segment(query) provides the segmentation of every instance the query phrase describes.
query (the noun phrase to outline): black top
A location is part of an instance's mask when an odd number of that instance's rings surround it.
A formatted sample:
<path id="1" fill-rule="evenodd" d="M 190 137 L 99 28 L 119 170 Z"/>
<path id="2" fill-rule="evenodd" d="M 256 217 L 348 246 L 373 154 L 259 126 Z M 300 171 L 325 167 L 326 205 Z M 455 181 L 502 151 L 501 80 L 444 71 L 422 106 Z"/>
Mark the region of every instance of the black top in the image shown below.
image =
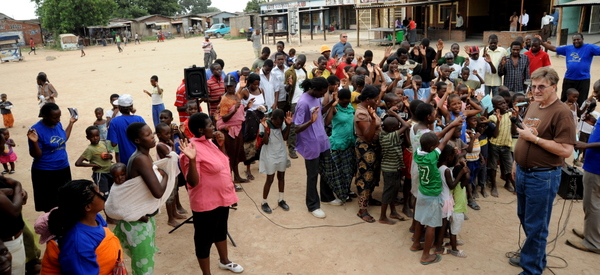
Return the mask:
<path id="1" fill-rule="evenodd" d="M 15 235 L 24 228 L 24 223 L 21 212 L 16 218 L 11 217 L 6 213 L 0 209 L 0 239 L 6 239 L 10 238 Z M 4 177 L 0 177 L 0 188 L 7 188 L 12 189 L 13 187 L 5 181 Z M 22 194 L 15 194 L 20 196 Z M 10 196 L 9 199 L 13 199 Z"/>
<path id="2" fill-rule="evenodd" d="M 12 110 L 4 108 L 10 106 L 13 104 L 9 101 L 4 101 L 6 102 L 0 102 L 0 114 L 10 114 Z"/>

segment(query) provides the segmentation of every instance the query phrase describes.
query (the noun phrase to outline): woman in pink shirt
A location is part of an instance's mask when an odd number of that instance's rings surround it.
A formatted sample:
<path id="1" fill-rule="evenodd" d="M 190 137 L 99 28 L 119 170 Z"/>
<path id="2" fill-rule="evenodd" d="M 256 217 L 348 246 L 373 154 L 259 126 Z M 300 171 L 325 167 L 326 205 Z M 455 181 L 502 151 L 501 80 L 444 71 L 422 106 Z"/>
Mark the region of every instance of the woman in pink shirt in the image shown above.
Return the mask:
<path id="1" fill-rule="evenodd" d="M 227 225 L 229 210 L 229 206 L 238 201 L 231 175 L 228 157 L 212 142 L 214 126 L 211 120 L 207 114 L 200 112 L 191 116 L 188 121 L 189 129 L 194 135 L 189 144 L 183 140 L 180 147 L 181 153 L 180 165 L 187 181 L 190 204 L 192 210 L 195 231 L 194 238 L 197 259 L 203 274 L 210 274 L 210 248 L 214 242 L 220 258 L 219 267 L 240 274 L 243 270 L 242 266 L 232 262 L 228 258 L 226 239 L 227 235 Z M 190 164 L 195 164 L 195 169 L 190 169 Z"/>

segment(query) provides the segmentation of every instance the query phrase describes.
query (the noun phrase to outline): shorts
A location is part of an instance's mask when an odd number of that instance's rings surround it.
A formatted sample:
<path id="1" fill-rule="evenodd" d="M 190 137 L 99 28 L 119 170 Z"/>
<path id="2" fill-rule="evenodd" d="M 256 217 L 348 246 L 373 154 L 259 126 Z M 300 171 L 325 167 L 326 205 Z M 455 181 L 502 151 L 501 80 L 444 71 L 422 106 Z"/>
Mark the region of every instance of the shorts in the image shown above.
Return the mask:
<path id="1" fill-rule="evenodd" d="M 415 213 L 414 219 L 419 222 L 424 226 L 434 227 L 438 227 L 442 226 L 442 222 L 443 216 L 442 209 L 444 202 L 441 195 L 435 196 L 427 196 L 423 195 L 419 190 L 416 197 L 417 198 L 415 208 L 414 215 Z"/>
<path id="2" fill-rule="evenodd" d="M 489 149 L 488 168 L 492 170 L 497 170 L 497 166 L 498 160 L 500 160 L 501 168 L 501 172 L 505 175 L 512 172 L 512 168 L 513 158 L 511 152 L 511 147 L 507 146 L 501 146 L 495 145 L 490 143 Z"/>
<path id="3" fill-rule="evenodd" d="M 107 197 L 114 182 L 112 177 L 110 173 L 92 173 L 92 178 L 95 184 L 98 185 L 100 193 L 104 193 Z"/>
<path id="4" fill-rule="evenodd" d="M 401 174 L 399 171 L 395 172 L 387 172 L 383 172 L 384 185 L 382 197 L 382 204 L 391 204 L 396 198 L 400 189 L 401 183 Z"/>
<path id="5" fill-rule="evenodd" d="M 462 228 L 464 221 L 464 213 L 458 213 L 454 212 L 450 220 L 450 228 L 451 234 L 457 236 L 460 232 Z"/>
<path id="6" fill-rule="evenodd" d="M 197 259 L 204 259 L 210 257 L 210 249 L 213 243 L 214 243 L 226 240 L 227 234 L 227 226 L 229 211 L 229 207 L 219 207 L 213 210 L 202 212 L 193 212 L 194 232 L 194 240 L 196 255 Z"/>
<path id="7" fill-rule="evenodd" d="M 78 45 L 79 49 L 83 51 L 84 49 L 84 45 L 79 45 L 79 47 Z"/>

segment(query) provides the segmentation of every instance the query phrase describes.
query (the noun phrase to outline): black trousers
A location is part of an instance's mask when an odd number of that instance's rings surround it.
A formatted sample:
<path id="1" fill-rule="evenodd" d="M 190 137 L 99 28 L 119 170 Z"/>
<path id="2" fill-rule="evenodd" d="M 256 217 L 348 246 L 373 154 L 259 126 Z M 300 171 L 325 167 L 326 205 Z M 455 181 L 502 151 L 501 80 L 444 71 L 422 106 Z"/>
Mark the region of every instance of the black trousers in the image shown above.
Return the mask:
<path id="1" fill-rule="evenodd" d="M 562 86 L 561 101 L 565 102 L 567 97 L 566 95 L 566 91 L 571 88 L 572 88 L 576 89 L 579 93 L 578 104 L 580 107 L 587 98 L 588 98 L 590 86 L 590 79 L 582 80 L 572 80 L 565 78 L 563 80 Z"/>

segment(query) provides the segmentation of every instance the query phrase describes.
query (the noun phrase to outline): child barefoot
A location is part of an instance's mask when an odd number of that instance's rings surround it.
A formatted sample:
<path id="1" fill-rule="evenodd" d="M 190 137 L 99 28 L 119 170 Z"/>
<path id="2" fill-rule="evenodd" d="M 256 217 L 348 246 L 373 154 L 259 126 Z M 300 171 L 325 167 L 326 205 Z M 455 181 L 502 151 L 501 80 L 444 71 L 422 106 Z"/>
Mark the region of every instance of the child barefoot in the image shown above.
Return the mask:
<path id="1" fill-rule="evenodd" d="M 388 110 L 388 115 L 383 121 L 382 126 L 382 130 L 380 134 L 380 142 L 382 150 L 382 156 L 381 169 L 383 173 L 384 181 L 384 188 L 382 198 L 381 214 L 379 220 L 380 223 L 392 225 L 396 223 L 389 219 L 386 214 L 388 206 L 389 205 L 391 213 L 390 218 L 402 221 L 406 220 L 397 211 L 394 202 L 401 186 L 401 175 L 400 171 L 404 168 L 402 149 L 402 136 L 411 126 L 406 122 L 396 113 L 397 107 L 394 106 Z M 399 127 L 401 123 L 402 128 Z"/>
<path id="2" fill-rule="evenodd" d="M 5 143 L 4 149 L 2 153 L 0 153 L 0 161 L 4 168 L 3 174 L 9 173 L 10 174 L 15 174 L 15 166 L 14 162 L 17 161 L 17 156 L 12 148 L 16 146 L 14 141 L 10 138 L 10 134 L 8 128 L 0 128 L 0 135 L 3 135 L 6 142 Z M 10 163 L 11 168 L 9 172 L 8 168 L 7 163 Z"/>
<path id="3" fill-rule="evenodd" d="M 262 141 L 263 145 L 260 155 L 259 172 L 267 175 L 266 181 L 263 190 L 263 201 L 261 205 L 262 210 L 266 213 L 273 213 L 267 202 L 267 198 L 272 184 L 274 180 L 275 172 L 277 171 L 279 194 L 278 204 L 283 210 L 288 211 L 289 207 L 284 199 L 285 171 L 287 167 L 291 167 L 291 163 L 287 155 L 286 144 L 290 130 L 289 126 L 292 122 L 292 112 L 287 112 L 284 119 L 284 112 L 280 108 L 273 111 L 270 121 L 265 118 L 261 119 L 260 132 L 264 134 Z M 283 124 L 285 119 L 285 126 Z"/>
<path id="4" fill-rule="evenodd" d="M 100 133 L 100 140 L 102 141 L 106 141 L 108 130 L 108 126 L 107 121 L 104 117 L 104 112 L 103 108 L 99 107 L 97 108 L 96 108 L 94 112 L 96 117 L 96 119 L 92 125 L 97 126 Z"/>
<path id="5" fill-rule="evenodd" d="M 159 140 L 159 141 L 156 147 L 157 153 L 157 160 L 167 157 L 169 153 L 173 151 L 174 146 L 175 146 L 171 138 L 172 134 L 172 129 L 168 124 L 162 123 L 156 124 L 156 134 Z M 186 217 L 177 213 L 177 211 L 174 199 L 175 194 L 177 191 L 177 185 L 175 185 L 174 190 L 169 198 L 166 203 L 167 212 L 168 216 L 168 225 L 175 227 L 180 224 L 175 219 L 186 219 Z"/>
<path id="6" fill-rule="evenodd" d="M 5 94 L 1 94 L 0 97 L 1 100 L 0 105 L 0 113 L 2 114 L 4 126 L 7 128 L 12 128 L 14 124 L 14 118 L 11 110 L 13 107 L 12 103 L 9 101 L 7 101 L 7 95 Z"/>

